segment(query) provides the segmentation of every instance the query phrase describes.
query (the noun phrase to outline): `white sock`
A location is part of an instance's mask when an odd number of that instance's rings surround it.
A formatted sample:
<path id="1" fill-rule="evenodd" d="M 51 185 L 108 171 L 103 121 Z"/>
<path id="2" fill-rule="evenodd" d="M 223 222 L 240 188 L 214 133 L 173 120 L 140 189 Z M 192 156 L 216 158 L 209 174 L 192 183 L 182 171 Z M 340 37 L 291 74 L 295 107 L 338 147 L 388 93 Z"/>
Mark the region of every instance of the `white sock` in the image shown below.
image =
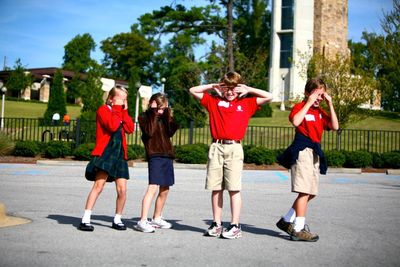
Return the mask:
<path id="1" fill-rule="evenodd" d="M 82 220 L 82 223 L 90 223 L 91 219 L 91 217 L 92 211 L 90 210 L 85 210 Z"/>
<path id="2" fill-rule="evenodd" d="M 283 216 L 285 222 L 289 222 L 293 223 L 293 221 L 294 221 L 296 217 L 296 213 L 294 209 L 292 208 L 291 208 L 284 217 Z"/>
<path id="3" fill-rule="evenodd" d="M 297 232 L 299 232 L 304 229 L 305 223 L 305 217 L 296 217 L 294 221 L 294 230 Z"/>
<path id="4" fill-rule="evenodd" d="M 121 224 L 122 223 L 121 218 L 121 214 L 115 214 L 114 221 L 115 224 Z"/>

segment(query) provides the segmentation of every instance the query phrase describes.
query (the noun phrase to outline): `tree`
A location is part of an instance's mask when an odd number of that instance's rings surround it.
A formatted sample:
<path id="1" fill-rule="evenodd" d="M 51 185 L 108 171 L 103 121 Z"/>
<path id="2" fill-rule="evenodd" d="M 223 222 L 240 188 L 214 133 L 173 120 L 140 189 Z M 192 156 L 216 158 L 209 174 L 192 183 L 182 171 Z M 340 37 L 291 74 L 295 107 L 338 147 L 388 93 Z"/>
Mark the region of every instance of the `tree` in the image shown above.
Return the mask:
<path id="1" fill-rule="evenodd" d="M 20 59 L 17 59 L 15 63 L 14 68 L 11 72 L 9 76 L 5 85 L 7 89 L 13 92 L 18 96 L 28 87 L 32 85 L 33 81 L 34 80 L 32 75 L 28 72 L 26 70 L 22 64 Z"/>
<path id="2" fill-rule="evenodd" d="M 103 98 L 104 91 L 102 89 L 102 84 L 100 78 L 104 72 L 103 68 L 97 64 L 92 64 L 92 65 L 87 74 L 87 77 L 85 81 L 84 87 L 85 87 L 82 93 L 82 98 L 83 106 L 82 111 L 81 118 L 85 120 L 95 120 L 96 116 L 96 112 L 99 107 L 104 103 Z"/>
<path id="3" fill-rule="evenodd" d="M 361 115 L 359 111 L 359 106 L 370 102 L 373 96 L 373 91 L 376 87 L 373 78 L 361 73 L 363 72 L 356 71 L 357 75 L 352 73 L 352 62 L 350 57 L 338 55 L 334 57 L 325 57 L 318 53 L 315 53 L 310 60 L 304 60 L 304 62 L 309 62 L 307 72 L 308 78 L 317 76 L 321 76 L 327 85 L 329 94 L 331 95 L 340 126 L 342 128 L 352 120 Z"/>
<path id="4" fill-rule="evenodd" d="M 74 71 L 78 73 L 83 73 L 87 72 L 94 61 L 90 56 L 91 52 L 95 50 L 96 45 L 93 39 L 89 33 L 86 33 L 82 35 L 77 35 L 70 41 L 64 46 L 64 57 L 63 55 L 64 62 L 62 66 L 65 69 Z"/>
<path id="5" fill-rule="evenodd" d="M 61 119 L 67 112 L 66 107 L 66 99 L 64 89 L 63 75 L 61 70 L 59 69 L 55 72 L 52 85 L 50 91 L 49 102 L 48 100 L 47 108 L 44 114 L 44 120 L 45 124 L 49 124 L 51 123 L 53 114 L 56 113 L 60 114 Z"/>
<path id="6" fill-rule="evenodd" d="M 381 21 L 381 26 L 384 32 L 384 35 L 379 35 L 372 33 L 363 32 L 363 38 L 366 42 L 366 45 L 375 68 L 375 73 L 382 95 L 382 107 L 386 110 L 400 112 L 400 70 L 398 66 L 400 55 L 400 0 L 393 0 L 393 10 L 387 13 L 384 13 L 384 17 Z"/>
<path id="7" fill-rule="evenodd" d="M 174 36 L 166 46 L 164 52 L 164 54 L 166 61 L 161 70 L 162 75 L 168 77 L 165 88 L 174 110 L 174 117 L 181 127 L 189 127 L 191 121 L 195 121 L 199 125 L 204 125 L 205 113 L 196 100 L 188 93 L 188 88 L 199 84 L 201 71 L 199 64 L 196 63 L 194 58 L 193 45 L 199 41 L 196 36 L 192 36 L 190 32 L 185 31 Z"/>
<path id="8" fill-rule="evenodd" d="M 70 82 L 69 82 L 67 94 L 67 100 L 70 102 L 74 102 L 75 99 L 81 96 L 81 94 L 85 88 L 82 73 L 86 73 L 92 65 L 96 63 L 90 56 L 91 52 L 95 50 L 96 45 L 93 39 L 90 34 L 86 33 L 85 34 L 76 36 L 64 46 L 64 62 L 62 66 L 64 69 L 69 70 L 74 72 L 74 76 Z"/>

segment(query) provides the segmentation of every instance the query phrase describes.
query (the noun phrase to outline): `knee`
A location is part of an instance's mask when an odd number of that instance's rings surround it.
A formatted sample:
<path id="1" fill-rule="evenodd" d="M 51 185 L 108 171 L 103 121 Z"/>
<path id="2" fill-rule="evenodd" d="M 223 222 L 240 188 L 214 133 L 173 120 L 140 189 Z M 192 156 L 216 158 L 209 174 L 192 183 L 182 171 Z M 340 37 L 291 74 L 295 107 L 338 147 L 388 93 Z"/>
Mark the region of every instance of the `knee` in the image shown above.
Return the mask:
<path id="1" fill-rule="evenodd" d="M 94 191 L 98 194 L 102 193 L 104 186 L 103 184 L 99 184 L 95 183 L 93 188 L 93 192 Z"/>
<path id="2" fill-rule="evenodd" d="M 126 197 L 126 187 L 119 187 L 121 188 L 117 188 L 117 193 L 118 197 Z"/>

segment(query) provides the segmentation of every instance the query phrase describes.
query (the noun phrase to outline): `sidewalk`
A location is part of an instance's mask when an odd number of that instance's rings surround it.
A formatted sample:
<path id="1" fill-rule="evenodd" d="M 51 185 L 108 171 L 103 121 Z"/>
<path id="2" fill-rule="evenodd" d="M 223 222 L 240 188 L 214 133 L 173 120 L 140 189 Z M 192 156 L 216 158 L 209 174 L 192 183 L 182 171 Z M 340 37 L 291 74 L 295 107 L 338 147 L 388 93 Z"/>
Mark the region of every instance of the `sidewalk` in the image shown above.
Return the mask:
<path id="1" fill-rule="evenodd" d="M 211 217 L 210 192 L 204 190 L 205 168 L 176 168 L 176 184 L 172 187 L 166 206 L 164 217 L 175 225 L 173 229 L 159 230 L 152 234 L 146 234 L 132 230 L 140 215 L 141 200 L 147 185 L 147 168 L 143 164 L 130 168 L 131 178 L 128 183 L 128 198 L 123 219 L 128 227 L 127 231 L 119 232 L 111 228 L 115 202 L 115 185 L 108 184 L 96 204 L 93 214 L 94 232 L 81 232 L 76 229 L 83 214 L 84 203 L 92 184 L 83 178 L 85 164 L 47 164 L 40 162 L 36 164 L 0 164 L 0 201 L 6 205 L 9 215 L 31 219 L 31 223 L 10 227 L 0 228 L 0 266 L 397 266 L 400 259 L 400 233 L 397 228 L 400 217 L 399 203 L 400 197 L 400 175 L 381 174 L 329 173 L 321 178 L 320 195 L 311 203 L 306 220 L 312 231 L 320 234 L 320 240 L 315 243 L 293 242 L 275 226 L 276 221 L 286 212 L 296 195 L 290 193 L 290 177 L 288 171 L 267 171 L 245 170 L 243 174 L 243 206 L 241 218 L 243 237 L 236 240 L 228 240 L 202 236 L 210 221 Z M 226 226 L 229 220 L 229 199 L 225 193 L 223 218 Z"/>

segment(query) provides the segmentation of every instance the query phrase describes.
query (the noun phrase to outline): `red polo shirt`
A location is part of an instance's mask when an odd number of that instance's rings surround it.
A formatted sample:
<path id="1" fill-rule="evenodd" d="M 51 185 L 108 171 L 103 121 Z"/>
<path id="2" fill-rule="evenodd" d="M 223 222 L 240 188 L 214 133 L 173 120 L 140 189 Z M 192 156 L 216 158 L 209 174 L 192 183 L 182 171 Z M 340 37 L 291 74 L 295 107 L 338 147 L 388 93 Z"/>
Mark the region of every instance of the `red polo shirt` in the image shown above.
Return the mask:
<path id="1" fill-rule="evenodd" d="M 126 140 L 125 133 L 132 133 L 134 130 L 134 124 L 132 119 L 129 115 L 127 111 L 123 109 L 121 105 L 107 106 L 109 105 L 103 105 L 97 110 L 96 117 L 96 144 L 94 149 L 92 152 L 92 156 L 101 156 L 110 139 L 112 134 L 118 129 L 122 121 L 122 138 L 124 153 L 124 157 L 126 161 L 128 159 L 127 152 L 127 145 Z"/>
<path id="2" fill-rule="evenodd" d="M 329 130 L 329 125 L 331 121 L 330 116 L 320 107 L 316 107 L 311 106 L 307 112 L 304 119 L 298 127 L 296 127 L 296 132 L 300 133 L 310 138 L 314 142 L 320 143 L 322 138 L 323 130 Z M 288 119 L 292 122 L 294 115 L 300 111 L 304 106 L 306 102 L 303 101 L 294 105 Z"/>
<path id="3" fill-rule="evenodd" d="M 242 98 L 237 98 L 230 102 L 224 99 L 204 93 L 200 102 L 207 110 L 209 114 L 209 119 L 211 135 L 215 139 L 240 140 L 244 137 L 250 119 L 257 110 L 258 106 L 256 102 L 256 97 Z"/>

